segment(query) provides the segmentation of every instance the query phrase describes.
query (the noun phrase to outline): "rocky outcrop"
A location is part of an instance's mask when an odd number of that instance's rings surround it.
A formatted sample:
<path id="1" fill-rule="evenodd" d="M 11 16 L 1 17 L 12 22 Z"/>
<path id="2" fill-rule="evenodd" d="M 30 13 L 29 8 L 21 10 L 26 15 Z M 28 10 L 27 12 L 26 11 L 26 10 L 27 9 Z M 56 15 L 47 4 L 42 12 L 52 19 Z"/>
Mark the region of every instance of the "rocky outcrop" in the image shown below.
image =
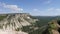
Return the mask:
<path id="1" fill-rule="evenodd" d="M 45 29 L 46 30 L 41 33 L 43 34 L 60 34 L 60 20 L 52 20 L 52 21 L 48 23 L 48 27 Z"/>
<path id="2" fill-rule="evenodd" d="M 60 22 L 59 20 L 53 20 L 49 25 L 51 26 L 49 26 L 51 30 L 51 33 L 54 34 L 60 34 L 60 32 L 58 31 L 60 28 L 60 24 L 59 26 Z"/>
<path id="3" fill-rule="evenodd" d="M 6 30 L 19 31 L 23 31 L 20 29 L 24 26 L 28 26 L 31 25 L 37 21 L 37 19 L 33 19 L 29 16 L 32 16 L 30 14 L 22 13 L 16 13 L 18 14 L 13 13 L 15 14 L 3 14 L 4 16 L 7 15 L 7 17 L 0 21 L 0 29 L 5 31 Z"/>

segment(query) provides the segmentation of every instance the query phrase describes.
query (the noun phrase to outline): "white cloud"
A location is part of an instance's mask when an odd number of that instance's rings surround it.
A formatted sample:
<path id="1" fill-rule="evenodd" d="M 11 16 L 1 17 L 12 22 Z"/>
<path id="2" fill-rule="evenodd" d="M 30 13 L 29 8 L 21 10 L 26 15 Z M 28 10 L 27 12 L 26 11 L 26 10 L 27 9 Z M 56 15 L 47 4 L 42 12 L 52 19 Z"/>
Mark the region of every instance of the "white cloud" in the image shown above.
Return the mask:
<path id="1" fill-rule="evenodd" d="M 40 15 L 40 12 L 42 12 L 38 9 L 32 9 L 32 11 L 28 13 L 32 14 L 30 15 L 36 15 L 34 16 Z"/>
<path id="2" fill-rule="evenodd" d="M 49 11 L 60 11 L 60 8 L 48 8 L 50 9 L 46 9 Z"/>
<path id="3" fill-rule="evenodd" d="M 55 9 L 58 11 L 60 11 L 60 9 Z"/>
<path id="4" fill-rule="evenodd" d="M 3 8 L 9 9 L 13 11 L 23 11 L 23 9 L 18 7 L 17 5 L 10 5 L 3 3 L 0 2 L 0 6 L 5 7 Z"/>
<path id="5" fill-rule="evenodd" d="M 20 8 L 16 5 L 4 5 L 3 7 L 16 11 L 21 11 L 24 10 Z"/>
<path id="6" fill-rule="evenodd" d="M 33 11 L 40 11 L 37 9 L 33 9 Z"/>
<path id="7" fill-rule="evenodd" d="M 50 8 L 46 10 L 50 15 L 55 16 L 60 15 L 60 8 Z"/>
<path id="8" fill-rule="evenodd" d="M 60 15 L 60 8 L 49 8 L 41 10 L 39 9 L 32 9 L 34 10 L 30 12 L 30 14 L 35 15 L 46 16 L 55 16 Z"/>
<path id="9" fill-rule="evenodd" d="M 48 8 L 47 11 L 49 11 L 56 10 L 54 8 Z"/>

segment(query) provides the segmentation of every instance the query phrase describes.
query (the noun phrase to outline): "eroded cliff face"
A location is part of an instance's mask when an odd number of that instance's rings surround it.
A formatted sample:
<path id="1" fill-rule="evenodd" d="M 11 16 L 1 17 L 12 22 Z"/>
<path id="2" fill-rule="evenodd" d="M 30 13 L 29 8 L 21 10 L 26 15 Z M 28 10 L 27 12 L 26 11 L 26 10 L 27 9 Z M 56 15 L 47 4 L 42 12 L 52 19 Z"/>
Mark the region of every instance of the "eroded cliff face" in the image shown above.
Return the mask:
<path id="1" fill-rule="evenodd" d="M 24 26 L 28 26 L 31 25 L 37 21 L 39 19 L 33 19 L 30 17 L 31 15 L 24 13 L 20 13 L 22 14 L 19 13 L 17 14 L 4 14 L 8 16 L 7 17 L 0 21 L 0 30 L 2 30 L 3 32 L 7 30 L 9 31 L 13 31 L 18 32 L 16 31 L 21 32 L 22 30 L 20 29 Z M 3 16 L 4 16 L 4 15 L 3 14 Z M 0 32 L 1 34 L 1 31 Z M 12 34 L 13 34 L 13 33 L 12 32 Z"/>

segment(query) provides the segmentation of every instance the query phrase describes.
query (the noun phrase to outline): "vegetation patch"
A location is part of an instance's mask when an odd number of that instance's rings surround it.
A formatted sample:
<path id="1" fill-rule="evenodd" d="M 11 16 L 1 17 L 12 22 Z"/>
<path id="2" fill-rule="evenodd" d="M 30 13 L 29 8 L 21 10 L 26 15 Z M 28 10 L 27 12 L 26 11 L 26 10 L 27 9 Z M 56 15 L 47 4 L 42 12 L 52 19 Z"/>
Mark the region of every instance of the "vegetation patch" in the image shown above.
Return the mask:
<path id="1" fill-rule="evenodd" d="M 0 16 L 0 21 L 7 17 L 8 16 Z"/>

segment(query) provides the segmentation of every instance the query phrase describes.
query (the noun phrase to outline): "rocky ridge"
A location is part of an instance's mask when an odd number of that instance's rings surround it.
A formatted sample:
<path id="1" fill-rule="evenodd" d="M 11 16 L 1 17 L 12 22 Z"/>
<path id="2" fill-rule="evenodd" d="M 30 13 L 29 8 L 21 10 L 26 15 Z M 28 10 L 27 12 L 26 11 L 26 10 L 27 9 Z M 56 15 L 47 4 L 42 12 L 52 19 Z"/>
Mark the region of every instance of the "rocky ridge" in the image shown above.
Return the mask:
<path id="1" fill-rule="evenodd" d="M 39 20 L 37 19 L 32 19 L 30 16 L 32 15 L 24 13 L 20 13 L 14 14 L 16 13 L 12 14 L 2 14 L 3 16 L 7 16 L 7 17 L 0 21 L 0 29 L 6 31 L 4 30 L 9 30 L 10 32 L 10 30 L 14 31 L 18 31 L 16 30 L 21 31 L 21 29 L 23 26 L 27 26 L 31 25 L 37 21 Z"/>

